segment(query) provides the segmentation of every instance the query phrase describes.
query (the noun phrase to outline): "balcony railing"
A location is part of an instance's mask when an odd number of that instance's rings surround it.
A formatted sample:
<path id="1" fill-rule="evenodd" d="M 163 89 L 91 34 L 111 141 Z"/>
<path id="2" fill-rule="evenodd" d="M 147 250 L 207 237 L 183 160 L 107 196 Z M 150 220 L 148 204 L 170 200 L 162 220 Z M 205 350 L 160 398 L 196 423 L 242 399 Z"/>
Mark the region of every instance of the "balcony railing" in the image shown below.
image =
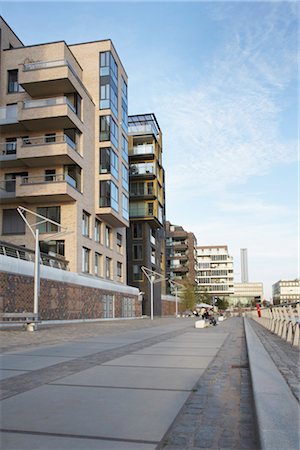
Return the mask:
<path id="1" fill-rule="evenodd" d="M 46 107 L 59 105 L 63 105 L 65 104 L 69 106 L 76 115 L 76 110 L 73 104 L 69 101 L 67 97 L 63 96 L 59 97 L 57 97 L 44 99 L 26 100 L 23 103 L 24 109 L 36 108 L 41 107 Z"/>
<path id="2" fill-rule="evenodd" d="M 24 177 L 21 178 L 21 185 L 32 184 L 50 183 L 61 182 L 66 182 L 70 185 L 76 189 L 78 189 L 76 180 L 67 174 L 45 174 L 44 176 Z"/>
<path id="3" fill-rule="evenodd" d="M 30 71 L 42 69 L 52 68 L 64 66 L 67 66 L 75 77 L 76 77 L 79 82 L 81 82 L 80 78 L 73 67 L 67 60 L 63 59 L 62 60 L 44 61 L 39 61 L 31 63 L 25 64 L 23 66 L 23 71 Z"/>
<path id="4" fill-rule="evenodd" d="M 155 134 L 153 135 L 157 136 L 157 131 L 153 125 L 149 123 L 150 124 L 129 124 L 128 130 L 128 134 L 130 135 L 149 134 Z"/>
<path id="5" fill-rule="evenodd" d="M 155 174 L 155 167 L 154 165 L 149 163 L 150 164 L 132 164 L 130 167 L 130 175 L 151 175 Z"/>
<path id="6" fill-rule="evenodd" d="M 60 143 L 67 143 L 72 149 L 76 150 L 76 143 L 71 140 L 68 136 L 64 134 L 59 134 L 61 135 L 44 136 L 34 137 L 23 138 L 22 141 L 22 147 L 31 147 L 36 146 L 53 144 Z"/>
<path id="7" fill-rule="evenodd" d="M 130 217 L 153 217 L 155 214 L 154 210 L 147 207 L 147 205 L 141 205 L 135 206 L 137 205 L 130 204 L 130 208 L 129 213 Z"/>
<path id="8" fill-rule="evenodd" d="M 143 145 L 134 146 L 131 151 L 130 153 L 131 157 L 133 155 L 135 155 L 154 154 L 155 150 L 154 151 L 154 146 L 150 144 L 145 144 Z"/>
<path id="9" fill-rule="evenodd" d="M 30 261 L 34 262 L 35 256 L 35 252 L 29 249 L 4 242 L 0 241 L 0 254 L 6 256 L 24 260 L 26 261 Z M 41 252 L 40 255 L 40 263 L 44 265 L 64 270 L 68 270 L 68 261 L 64 257 L 60 256 L 55 257 Z"/>
<path id="10" fill-rule="evenodd" d="M 9 106 L 1 107 L 0 108 L 0 125 L 3 125 L 16 123 L 18 122 L 17 115 L 17 105 L 7 105 Z"/>

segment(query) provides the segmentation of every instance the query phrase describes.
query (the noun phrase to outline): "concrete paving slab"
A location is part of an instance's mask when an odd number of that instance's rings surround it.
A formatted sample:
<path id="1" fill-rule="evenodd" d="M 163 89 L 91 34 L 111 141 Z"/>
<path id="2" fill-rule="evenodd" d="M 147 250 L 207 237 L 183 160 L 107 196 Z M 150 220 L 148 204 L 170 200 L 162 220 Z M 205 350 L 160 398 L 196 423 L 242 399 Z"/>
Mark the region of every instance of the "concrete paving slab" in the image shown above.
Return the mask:
<path id="1" fill-rule="evenodd" d="M 22 355 L 12 354 L 5 354 L 0 357 L 0 369 L 10 369 L 31 370 L 35 370 L 47 367 L 63 362 L 71 360 L 72 358 L 53 356 L 31 356 L 23 354 Z"/>
<path id="2" fill-rule="evenodd" d="M 115 367 L 102 365 L 79 372 L 79 373 L 56 380 L 54 384 L 65 384 L 91 386 L 102 386 L 119 387 L 155 389 L 168 389 L 191 390 L 202 374 L 205 369 L 188 369 L 184 370 L 173 368 L 170 377 L 170 369 L 166 368 L 130 367 Z"/>
<path id="3" fill-rule="evenodd" d="M 3 449 L 8 450 L 41 450 L 41 448 L 44 450 L 88 450 L 86 449 L 95 450 L 155 450 L 157 444 L 149 444 L 129 442 L 98 439 L 73 438 L 71 437 L 60 437 L 42 434 L 38 435 L 18 433 L 3 433 L 1 440 Z"/>
<path id="4" fill-rule="evenodd" d="M 179 355 L 188 356 L 214 356 L 218 350 L 218 347 L 206 348 L 202 348 L 198 347 L 194 348 L 185 347 L 167 346 L 160 345 L 158 346 L 152 346 L 136 351 L 131 354 L 158 355 L 174 355 L 181 356 Z"/>
<path id="5" fill-rule="evenodd" d="M 18 370 L 12 370 L 0 369 L 0 380 L 2 380 L 16 376 L 26 373 L 26 371 Z"/>
<path id="6" fill-rule="evenodd" d="M 35 356 L 55 356 L 71 358 L 75 358 L 99 352 L 116 348 L 121 346 L 123 344 L 115 343 L 95 343 L 79 342 L 75 344 L 68 344 L 59 346 L 47 347 L 41 347 L 22 352 L 22 355 Z M 9 355 L 20 355 L 21 353 L 17 352 L 14 352 Z"/>
<path id="7" fill-rule="evenodd" d="M 181 391 L 166 391 L 100 388 L 46 385 L 4 400 L 2 404 L 3 415 L 2 420 L 2 429 L 17 430 L 87 436 L 94 437 L 128 439 L 154 441 L 160 441 L 189 395 L 189 392 Z"/>
<path id="8" fill-rule="evenodd" d="M 187 356 L 180 356 L 170 355 L 166 356 L 162 355 L 141 355 L 131 354 L 131 355 L 120 357 L 106 363 L 103 365 L 130 366 L 157 367 L 184 368 L 206 368 L 213 358 L 212 356 L 199 356 L 195 357 Z"/>

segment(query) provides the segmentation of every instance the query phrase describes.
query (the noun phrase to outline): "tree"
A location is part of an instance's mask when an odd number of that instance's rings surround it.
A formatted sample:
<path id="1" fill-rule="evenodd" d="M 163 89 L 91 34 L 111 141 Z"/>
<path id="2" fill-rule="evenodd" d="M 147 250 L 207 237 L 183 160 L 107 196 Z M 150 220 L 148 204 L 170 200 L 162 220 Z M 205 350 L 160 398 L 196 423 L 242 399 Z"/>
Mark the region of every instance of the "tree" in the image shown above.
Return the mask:
<path id="1" fill-rule="evenodd" d="M 183 284 L 183 288 L 181 296 L 181 309 L 182 311 L 189 310 L 194 310 L 196 302 L 196 286 L 189 282 L 190 281 L 185 281 Z"/>
<path id="2" fill-rule="evenodd" d="M 228 300 L 227 300 L 223 298 L 218 298 L 216 303 L 216 307 L 217 306 L 219 310 L 226 310 L 228 308 L 229 304 Z"/>

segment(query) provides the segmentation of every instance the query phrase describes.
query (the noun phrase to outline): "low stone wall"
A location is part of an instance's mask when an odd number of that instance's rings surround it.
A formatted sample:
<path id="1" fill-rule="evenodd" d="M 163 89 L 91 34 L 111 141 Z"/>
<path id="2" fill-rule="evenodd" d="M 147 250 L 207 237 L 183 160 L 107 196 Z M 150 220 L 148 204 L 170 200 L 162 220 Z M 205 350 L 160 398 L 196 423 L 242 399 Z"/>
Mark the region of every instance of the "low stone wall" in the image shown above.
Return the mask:
<path id="1" fill-rule="evenodd" d="M 77 274 L 41 266 L 39 313 L 42 320 L 59 320 L 94 319 L 112 317 L 118 318 L 131 316 L 134 308 L 134 316 L 139 318 L 142 314 L 142 306 L 138 296 L 138 289 L 113 283 L 81 276 Z M 0 255 L 0 311 L 13 312 L 33 311 L 33 277 L 29 273 L 33 273 L 33 263 L 18 260 Z M 108 299 L 113 303 L 108 315 Z M 131 298 L 133 308 L 127 308 Z"/>
<path id="2" fill-rule="evenodd" d="M 161 301 L 161 315 L 164 316 L 174 316 L 176 312 L 176 298 L 170 295 L 163 295 Z"/>

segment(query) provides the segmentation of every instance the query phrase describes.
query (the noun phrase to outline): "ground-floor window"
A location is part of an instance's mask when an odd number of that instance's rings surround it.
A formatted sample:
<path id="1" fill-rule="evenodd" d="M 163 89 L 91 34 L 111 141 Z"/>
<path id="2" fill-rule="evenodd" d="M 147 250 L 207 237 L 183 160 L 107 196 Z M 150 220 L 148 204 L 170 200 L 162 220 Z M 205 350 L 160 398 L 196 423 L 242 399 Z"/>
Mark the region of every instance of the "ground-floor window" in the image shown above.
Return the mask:
<path id="1" fill-rule="evenodd" d="M 114 316 L 114 296 L 112 295 L 104 294 L 103 297 L 103 317 L 106 318 L 113 318 Z"/>
<path id="2" fill-rule="evenodd" d="M 135 301 L 133 298 L 129 298 L 125 297 L 122 300 L 122 316 L 125 317 L 135 317 Z"/>

